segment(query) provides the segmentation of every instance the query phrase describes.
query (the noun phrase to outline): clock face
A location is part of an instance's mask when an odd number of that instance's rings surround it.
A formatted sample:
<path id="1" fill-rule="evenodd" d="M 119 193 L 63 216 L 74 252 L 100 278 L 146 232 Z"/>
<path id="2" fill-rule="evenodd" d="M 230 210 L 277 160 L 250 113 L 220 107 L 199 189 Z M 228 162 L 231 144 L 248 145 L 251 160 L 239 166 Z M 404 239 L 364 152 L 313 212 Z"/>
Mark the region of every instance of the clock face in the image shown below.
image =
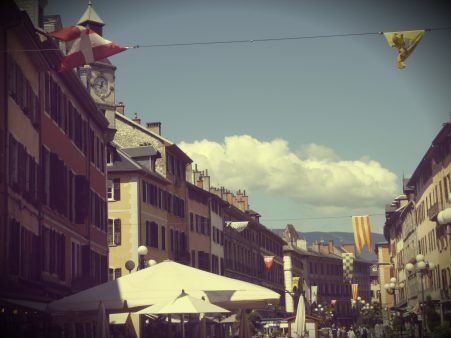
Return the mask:
<path id="1" fill-rule="evenodd" d="M 108 82 L 106 78 L 102 76 L 98 76 L 94 79 L 93 84 L 93 88 L 95 92 L 98 96 L 105 96 L 109 93 Z"/>

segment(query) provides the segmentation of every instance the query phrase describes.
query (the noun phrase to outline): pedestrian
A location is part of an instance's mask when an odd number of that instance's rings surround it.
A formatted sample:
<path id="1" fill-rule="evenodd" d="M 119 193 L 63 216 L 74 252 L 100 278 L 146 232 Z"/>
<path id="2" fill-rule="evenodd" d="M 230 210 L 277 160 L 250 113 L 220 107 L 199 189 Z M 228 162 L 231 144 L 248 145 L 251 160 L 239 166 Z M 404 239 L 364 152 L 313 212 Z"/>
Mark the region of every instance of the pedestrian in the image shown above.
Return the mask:
<path id="1" fill-rule="evenodd" d="M 350 338 L 356 338 L 356 337 L 353 327 L 351 326 L 347 333 L 347 337 Z"/>
<path id="2" fill-rule="evenodd" d="M 362 328 L 361 326 L 360 338 L 368 338 L 368 331 L 366 327 L 364 325 Z"/>
<path id="3" fill-rule="evenodd" d="M 331 337 L 334 338 L 338 338 L 338 330 L 335 324 L 332 324 L 331 333 L 332 333 Z"/>

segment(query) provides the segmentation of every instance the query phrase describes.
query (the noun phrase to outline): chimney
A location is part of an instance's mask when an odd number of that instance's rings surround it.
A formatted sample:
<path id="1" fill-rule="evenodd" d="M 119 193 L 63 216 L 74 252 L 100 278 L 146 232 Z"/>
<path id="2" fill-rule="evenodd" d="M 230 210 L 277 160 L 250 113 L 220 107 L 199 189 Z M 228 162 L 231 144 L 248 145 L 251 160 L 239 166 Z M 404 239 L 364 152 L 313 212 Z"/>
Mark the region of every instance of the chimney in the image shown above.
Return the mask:
<path id="1" fill-rule="evenodd" d="M 116 106 L 116 112 L 117 112 L 123 115 L 125 114 L 125 106 L 123 102 L 119 102 Z"/>
<path id="2" fill-rule="evenodd" d="M 210 176 L 208 174 L 208 170 L 205 170 L 205 175 L 203 177 L 204 188 L 206 191 L 210 191 Z"/>
<path id="3" fill-rule="evenodd" d="M 323 254 L 328 255 L 329 253 L 329 248 L 328 244 L 326 244 L 322 241 L 318 244 L 319 248 L 319 252 Z"/>
<path id="4" fill-rule="evenodd" d="M 307 240 L 305 239 L 297 239 L 296 244 L 296 246 L 300 249 L 307 251 Z"/>
<path id="5" fill-rule="evenodd" d="M 334 250 L 333 240 L 329 240 L 328 243 L 328 248 L 329 254 L 331 254 L 335 251 Z"/>
<path id="6" fill-rule="evenodd" d="M 147 129 L 152 132 L 158 135 L 161 135 L 161 122 L 148 122 L 146 125 Z"/>
<path id="7" fill-rule="evenodd" d="M 138 118 L 138 113 L 135 113 L 135 117 L 131 120 L 138 124 L 141 124 L 141 120 L 142 119 Z"/>
<path id="8" fill-rule="evenodd" d="M 353 244 L 343 244 L 343 248 L 346 252 L 351 253 L 355 254 L 354 255 L 354 256 L 356 255 L 355 250 L 355 245 Z"/>

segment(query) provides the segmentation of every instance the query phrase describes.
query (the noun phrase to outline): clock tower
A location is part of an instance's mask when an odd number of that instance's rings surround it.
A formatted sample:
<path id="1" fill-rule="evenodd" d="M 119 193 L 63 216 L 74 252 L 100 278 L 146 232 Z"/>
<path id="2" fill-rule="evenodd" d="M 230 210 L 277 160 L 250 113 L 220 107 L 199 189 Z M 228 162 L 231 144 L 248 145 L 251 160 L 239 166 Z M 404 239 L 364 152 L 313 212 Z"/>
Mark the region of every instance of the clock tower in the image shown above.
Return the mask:
<path id="1" fill-rule="evenodd" d="M 115 94 L 115 73 L 116 67 L 107 59 L 103 59 L 84 66 L 78 69 L 79 75 L 83 83 L 101 111 L 103 111 L 110 124 L 110 128 L 115 129 L 114 120 L 116 107 Z M 88 7 L 83 14 L 77 24 L 91 29 L 101 36 L 103 33 L 103 27 L 105 24 L 93 8 L 91 0 L 88 3 Z"/>

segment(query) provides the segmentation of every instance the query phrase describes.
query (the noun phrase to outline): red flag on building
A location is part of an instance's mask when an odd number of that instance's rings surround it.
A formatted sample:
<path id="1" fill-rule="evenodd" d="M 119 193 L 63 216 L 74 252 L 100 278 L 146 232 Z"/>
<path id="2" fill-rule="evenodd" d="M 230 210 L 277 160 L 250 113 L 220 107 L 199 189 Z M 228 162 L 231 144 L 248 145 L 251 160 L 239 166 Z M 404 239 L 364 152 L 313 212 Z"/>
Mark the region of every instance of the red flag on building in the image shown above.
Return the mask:
<path id="1" fill-rule="evenodd" d="M 64 71 L 100 60 L 129 49 L 129 47 L 123 47 L 113 43 L 110 41 L 105 39 L 89 28 L 82 26 L 69 26 L 50 33 L 47 35 L 66 42 L 71 43 L 69 52 L 67 54 L 63 59 L 60 67 L 60 71 Z"/>
<path id="2" fill-rule="evenodd" d="M 264 262 L 267 269 L 270 270 L 273 264 L 274 258 L 274 256 L 264 256 Z"/>

